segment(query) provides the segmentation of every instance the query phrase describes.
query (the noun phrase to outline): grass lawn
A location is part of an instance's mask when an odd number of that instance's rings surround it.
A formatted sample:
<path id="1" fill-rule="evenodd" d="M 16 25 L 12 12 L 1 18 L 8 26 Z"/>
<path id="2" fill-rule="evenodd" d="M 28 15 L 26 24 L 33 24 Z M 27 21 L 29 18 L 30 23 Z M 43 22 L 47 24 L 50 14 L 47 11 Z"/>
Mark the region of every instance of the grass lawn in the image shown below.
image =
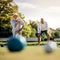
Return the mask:
<path id="1" fill-rule="evenodd" d="M 39 43 L 37 42 L 29 42 L 26 44 L 31 45 L 37 45 Z M 42 41 L 41 40 L 40 45 L 42 45 L 46 44 L 47 41 Z M 60 41 L 55 42 L 59 45 L 60 45 Z"/>
<path id="2" fill-rule="evenodd" d="M 37 42 L 28 42 L 28 44 L 27 42 L 28 46 L 37 45 L 39 43 Z M 47 41 L 42 41 L 41 40 L 40 45 L 44 45 L 46 42 Z M 1 44 L 5 45 L 8 43 L 6 42 L 0 42 L 0 46 Z M 60 45 L 60 41 L 55 42 L 59 45 Z"/>
<path id="3" fill-rule="evenodd" d="M 60 48 L 58 47 L 56 51 L 50 54 L 46 54 L 43 49 L 43 46 L 28 46 L 21 52 L 12 52 L 14 53 L 7 51 L 9 50 L 5 47 L 7 46 L 3 47 L 0 47 L 0 60 L 60 60 Z"/>

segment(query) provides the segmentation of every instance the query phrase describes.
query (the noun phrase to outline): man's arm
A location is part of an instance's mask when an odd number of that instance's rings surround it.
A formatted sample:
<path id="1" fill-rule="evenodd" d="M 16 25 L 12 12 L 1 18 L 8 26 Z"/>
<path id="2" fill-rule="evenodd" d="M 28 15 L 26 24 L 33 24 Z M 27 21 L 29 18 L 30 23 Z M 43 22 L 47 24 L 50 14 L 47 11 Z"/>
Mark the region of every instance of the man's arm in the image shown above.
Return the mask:
<path id="1" fill-rule="evenodd" d="M 37 33 L 40 33 L 41 31 L 41 26 L 39 22 L 37 25 Z"/>
<path id="2" fill-rule="evenodd" d="M 49 30 L 48 26 L 47 21 L 46 24 L 47 33 L 49 33 L 48 28 Z"/>
<path id="3" fill-rule="evenodd" d="M 23 29 L 24 25 L 25 25 L 23 20 L 20 18 L 18 18 L 18 21 L 21 21 L 19 23 L 21 26 L 20 31 Z"/>
<path id="4" fill-rule="evenodd" d="M 46 26 L 48 32 L 48 25 L 46 21 Z"/>
<path id="5" fill-rule="evenodd" d="M 21 31 L 24 27 L 24 25 L 25 25 L 23 21 L 20 22 L 22 26 L 23 27 L 19 30 Z"/>

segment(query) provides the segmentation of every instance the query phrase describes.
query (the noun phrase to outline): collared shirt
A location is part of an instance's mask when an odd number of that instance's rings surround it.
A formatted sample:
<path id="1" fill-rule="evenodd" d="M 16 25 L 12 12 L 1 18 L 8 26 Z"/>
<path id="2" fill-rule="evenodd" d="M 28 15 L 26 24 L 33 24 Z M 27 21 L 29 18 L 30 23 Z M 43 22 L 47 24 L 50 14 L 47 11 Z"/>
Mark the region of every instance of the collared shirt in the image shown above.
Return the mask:
<path id="1" fill-rule="evenodd" d="M 47 22 L 43 22 L 45 23 L 43 24 L 39 22 L 38 23 L 37 28 L 37 32 L 40 33 L 41 31 L 48 30 L 48 26 Z"/>

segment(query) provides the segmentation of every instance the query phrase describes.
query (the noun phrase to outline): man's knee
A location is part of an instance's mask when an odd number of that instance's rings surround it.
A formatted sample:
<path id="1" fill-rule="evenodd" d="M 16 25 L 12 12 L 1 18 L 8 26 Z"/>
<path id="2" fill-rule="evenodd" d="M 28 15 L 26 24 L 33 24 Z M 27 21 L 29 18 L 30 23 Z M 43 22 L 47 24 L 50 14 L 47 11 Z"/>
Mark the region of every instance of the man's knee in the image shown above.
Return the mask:
<path id="1" fill-rule="evenodd" d="M 40 37 L 40 33 L 38 33 L 37 36 Z"/>
<path id="2" fill-rule="evenodd" d="M 46 35 L 49 37 L 49 36 L 48 32 Z"/>
<path id="3" fill-rule="evenodd" d="M 40 37 L 40 33 L 36 33 L 36 37 Z"/>

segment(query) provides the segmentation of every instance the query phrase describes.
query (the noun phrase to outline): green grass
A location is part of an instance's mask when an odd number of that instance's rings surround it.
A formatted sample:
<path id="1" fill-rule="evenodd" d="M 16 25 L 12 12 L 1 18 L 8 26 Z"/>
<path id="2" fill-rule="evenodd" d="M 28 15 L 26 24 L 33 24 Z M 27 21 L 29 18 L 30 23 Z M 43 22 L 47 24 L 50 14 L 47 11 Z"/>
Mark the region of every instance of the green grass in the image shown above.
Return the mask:
<path id="1" fill-rule="evenodd" d="M 9 50 L 5 47 L 0 47 L 0 60 L 60 60 L 60 48 L 56 48 L 58 49 L 54 52 L 50 54 L 46 54 L 43 49 L 43 46 L 28 46 L 21 52 L 12 52 L 14 53 L 7 51 Z"/>
<path id="2" fill-rule="evenodd" d="M 37 42 L 29 42 L 26 44 L 31 45 L 37 45 L 39 43 Z M 41 41 L 40 44 L 43 45 L 47 42 L 45 41 Z M 55 42 L 59 45 L 60 45 L 60 42 Z"/>
<path id="3" fill-rule="evenodd" d="M 0 42 L 0 44 L 7 44 L 7 42 Z"/>
<path id="4" fill-rule="evenodd" d="M 27 45 L 29 46 L 33 45 L 37 45 L 39 43 L 37 42 L 28 42 Z M 44 45 L 46 42 L 47 41 L 42 41 L 41 40 L 40 45 Z M 0 42 L 0 44 L 6 45 L 8 43 L 6 42 Z M 57 45 L 60 45 L 60 41 L 55 43 L 59 44 Z"/>

